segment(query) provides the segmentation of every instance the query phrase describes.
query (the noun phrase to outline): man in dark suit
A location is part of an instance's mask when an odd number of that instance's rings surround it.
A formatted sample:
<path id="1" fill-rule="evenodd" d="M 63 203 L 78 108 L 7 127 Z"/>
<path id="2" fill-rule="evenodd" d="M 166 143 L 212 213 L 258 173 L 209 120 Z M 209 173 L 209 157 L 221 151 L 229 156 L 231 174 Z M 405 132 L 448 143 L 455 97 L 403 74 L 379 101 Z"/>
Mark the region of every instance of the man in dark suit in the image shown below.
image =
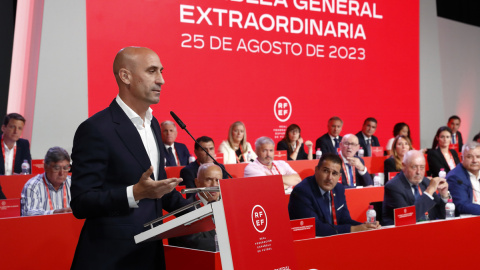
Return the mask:
<path id="1" fill-rule="evenodd" d="M 11 175 L 16 173 L 18 174 L 22 172 L 21 164 L 26 160 L 31 166 L 31 155 L 28 140 L 21 139 L 25 122 L 25 118 L 21 115 L 17 113 L 11 113 L 6 115 L 1 129 L 3 133 L 1 140 L 1 146 L 2 154 L 0 157 L 0 175 Z"/>
<path id="2" fill-rule="evenodd" d="M 315 150 L 320 148 L 322 154 L 331 153 L 337 154 L 342 137 L 338 135 L 340 135 L 343 125 L 343 121 L 339 117 L 335 116 L 329 119 L 327 127 L 328 128 L 328 132 L 316 140 Z"/>
<path id="3" fill-rule="evenodd" d="M 345 197 L 345 189 L 342 184 L 337 184 L 340 177 L 340 170 L 342 163 L 341 158 L 334 154 L 329 153 L 322 156 L 318 164 L 315 168 L 315 175 L 306 178 L 294 188 L 291 194 L 288 207 L 290 219 L 297 219 L 315 217 L 316 236 L 325 236 L 366 230 L 380 228 L 378 221 L 372 224 L 367 223 L 363 224 L 351 219 Z"/>
<path id="4" fill-rule="evenodd" d="M 466 143 L 462 152 L 463 159 L 462 163 L 457 166 L 447 174 L 447 180 L 456 210 L 457 215 L 464 214 L 469 214 L 480 215 L 480 182 L 479 184 L 480 176 L 480 143 L 472 141 Z"/>
<path id="5" fill-rule="evenodd" d="M 357 156 L 355 156 L 359 148 L 358 138 L 352 134 L 346 134 L 343 138 L 340 144 L 340 148 L 341 150 L 340 154 L 343 160 L 343 164 L 341 169 L 342 179 L 342 184 L 346 187 L 350 188 L 354 188 L 357 186 L 366 186 L 373 185 L 373 181 L 366 167 L 363 159 Z"/>
<path id="6" fill-rule="evenodd" d="M 215 147 L 214 142 L 211 138 L 206 136 L 202 136 L 197 139 L 198 144 L 195 143 L 194 152 L 197 158 L 195 162 L 193 162 L 182 168 L 180 172 L 180 176 L 183 180 L 181 184 L 186 186 L 186 188 L 196 188 L 195 181 L 194 181 L 197 176 L 198 170 L 200 165 L 208 163 L 213 163 L 213 160 L 200 148 L 202 147 L 207 150 L 212 157 L 215 157 Z M 222 170 L 222 179 L 227 179 L 228 175 L 226 174 L 225 170 Z M 195 195 L 194 193 L 187 193 L 187 199 Z M 223 168 L 224 169 L 223 165 L 220 164 Z"/>
<path id="7" fill-rule="evenodd" d="M 166 161 L 166 166 L 184 166 L 189 164 L 189 160 L 190 154 L 185 144 L 180 143 L 175 141 L 178 133 L 175 124 L 171 121 L 165 121 L 161 123 L 162 136 L 162 140 L 165 145 Z"/>
<path id="8" fill-rule="evenodd" d="M 450 197 L 448 190 L 448 185 L 445 179 L 437 177 L 430 180 L 425 177 L 425 159 L 422 151 L 415 150 L 411 150 L 405 154 L 402 165 L 403 167 L 402 171 L 385 185 L 384 190 L 384 196 L 382 216 L 383 216 L 383 225 L 394 225 L 394 209 L 415 205 L 416 211 L 416 217 L 417 221 L 421 220 L 425 220 L 425 213 L 428 212 L 428 216 L 430 220 L 441 219 L 445 219 L 445 205 Z M 439 195 L 435 192 L 438 191 Z"/>
<path id="9" fill-rule="evenodd" d="M 119 94 L 106 109 L 89 118 L 78 127 L 74 139 L 72 155 L 73 165 L 72 169 L 71 206 L 75 217 L 86 220 L 80 235 L 72 264 L 72 269 L 165 269 L 162 241 L 155 241 L 136 244 L 134 240 L 135 235 L 149 229 L 142 226 L 148 222 L 162 215 L 162 210 L 172 211 L 188 203 L 174 189 L 182 179 L 176 178 L 166 179 L 166 173 L 164 169 L 164 146 L 160 139 L 161 134 L 158 122 L 153 116 L 150 105 L 159 103 L 161 86 L 165 83 L 162 76 L 163 67 L 157 54 L 148 48 L 136 47 L 128 47 L 123 49 L 116 55 L 113 67 L 114 73 L 119 89 Z"/>
<path id="10" fill-rule="evenodd" d="M 364 149 L 364 156 L 367 157 L 373 156 L 372 155 L 371 147 L 378 147 L 380 146 L 378 138 L 373 134 L 375 133 L 377 126 L 377 120 L 374 118 L 370 117 L 365 120 L 363 124 L 362 131 L 359 131 L 356 135 L 358 139 L 361 148 Z"/>
<path id="11" fill-rule="evenodd" d="M 216 251 L 215 238 L 215 230 L 203 232 L 177 237 L 168 239 L 169 246 L 170 245 L 203 250 L 215 252 Z M 222 177 L 222 169 L 218 166 L 212 163 L 203 163 L 198 170 L 198 176 L 194 179 L 196 187 L 219 187 L 219 181 Z M 217 201 L 220 196 L 220 192 L 200 192 L 188 200 L 192 201 L 201 200 L 201 207 L 209 203 Z"/>
<path id="12" fill-rule="evenodd" d="M 451 143 L 454 145 L 457 144 L 458 146 L 458 151 L 462 151 L 463 143 L 463 141 L 462 134 L 458 131 L 461 123 L 461 119 L 456 115 L 452 115 L 448 120 L 447 126 L 451 129 L 452 133 L 452 139 Z"/>

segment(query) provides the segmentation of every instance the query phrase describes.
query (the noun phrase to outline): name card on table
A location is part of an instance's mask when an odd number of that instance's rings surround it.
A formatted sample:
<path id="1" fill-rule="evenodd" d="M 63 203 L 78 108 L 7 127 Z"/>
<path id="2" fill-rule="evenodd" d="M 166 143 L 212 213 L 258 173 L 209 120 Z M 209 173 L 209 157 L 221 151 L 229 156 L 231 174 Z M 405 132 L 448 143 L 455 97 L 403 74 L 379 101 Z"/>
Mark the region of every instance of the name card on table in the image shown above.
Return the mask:
<path id="1" fill-rule="evenodd" d="M 394 178 L 398 173 L 399 175 L 399 172 L 389 172 L 388 175 L 388 179 L 390 180 Z"/>
<path id="2" fill-rule="evenodd" d="M 0 200 L 0 218 L 12 217 L 16 217 L 20 216 L 20 198 L 16 198 L 14 199 L 10 199 Z"/>
<path id="3" fill-rule="evenodd" d="M 383 147 L 376 147 L 372 146 L 371 149 L 372 155 L 370 156 L 375 157 L 380 157 L 384 156 L 384 151 Z"/>
<path id="4" fill-rule="evenodd" d="M 287 161 L 287 151 L 285 150 L 282 150 L 278 151 L 274 151 L 274 159 L 277 160 L 282 160 Z"/>
<path id="5" fill-rule="evenodd" d="M 402 226 L 416 224 L 416 219 L 415 206 L 408 206 L 410 207 L 406 207 L 394 209 L 394 214 L 395 226 Z"/>
<path id="6" fill-rule="evenodd" d="M 224 164 L 224 154 L 222 153 L 215 153 L 215 157 L 216 161 L 220 164 Z"/>
<path id="7" fill-rule="evenodd" d="M 290 221 L 292 232 L 293 240 L 299 240 L 315 238 L 315 218 L 307 218 L 305 219 L 300 219 L 292 220 Z"/>

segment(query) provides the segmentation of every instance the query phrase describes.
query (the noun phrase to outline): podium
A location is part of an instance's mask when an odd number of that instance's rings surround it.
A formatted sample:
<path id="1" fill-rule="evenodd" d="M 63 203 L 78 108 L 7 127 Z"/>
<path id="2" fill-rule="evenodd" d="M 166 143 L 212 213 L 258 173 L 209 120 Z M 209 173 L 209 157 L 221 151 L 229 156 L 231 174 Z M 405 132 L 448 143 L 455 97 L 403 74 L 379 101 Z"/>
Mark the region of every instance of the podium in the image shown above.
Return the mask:
<path id="1" fill-rule="evenodd" d="M 222 269 L 296 269 L 295 263 L 293 241 L 288 212 L 284 192 L 282 176 L 270 176 L 230 179 L 223 179 L 219 181 L 221 200 L 204 206 L 158 226 L 149 225 L 150 229 L 135 236 L 136 244 L 146 241 L 153 241 L 215 229 L 219 246 Z"/>

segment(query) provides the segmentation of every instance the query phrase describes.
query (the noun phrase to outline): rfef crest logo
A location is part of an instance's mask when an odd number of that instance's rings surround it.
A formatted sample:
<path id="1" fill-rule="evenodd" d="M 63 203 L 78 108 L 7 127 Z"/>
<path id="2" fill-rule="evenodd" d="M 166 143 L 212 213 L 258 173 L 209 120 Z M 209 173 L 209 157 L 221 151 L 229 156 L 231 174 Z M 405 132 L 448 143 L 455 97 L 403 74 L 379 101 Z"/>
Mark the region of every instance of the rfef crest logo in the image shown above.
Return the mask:
<path id="1" fill-rule="evenodd" d="M 259 233 L 263 233 L 266 230 L 267 226 L 267 215 L 265 211 L 262 206 L 258 205 L 255 205 L 252 210 L 252 222 L 254 227 Z"/>
<path id="2" fill-rule="evenodd" d="M 292 107 L 291 103 L 287 97 L 282 96 L 276 99 L 274 106 L 274 113 L 276 118 L 281 122 L 286 122 L 290 117 L 292 113 Z"/>

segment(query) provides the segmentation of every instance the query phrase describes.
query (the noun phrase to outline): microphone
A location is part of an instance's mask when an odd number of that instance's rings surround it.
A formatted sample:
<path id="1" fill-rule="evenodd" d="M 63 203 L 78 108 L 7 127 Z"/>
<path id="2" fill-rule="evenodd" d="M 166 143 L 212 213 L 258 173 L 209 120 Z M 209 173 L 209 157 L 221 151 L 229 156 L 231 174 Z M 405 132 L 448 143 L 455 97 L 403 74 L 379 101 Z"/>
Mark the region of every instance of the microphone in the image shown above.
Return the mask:
<path id="1" fill-rule="evenodd" d="M 195 141 L 196 145 L 200 146 L 201 149 L 213 160 L 214 164 L 218 166 L 226 173 L 228 177 L 233 178 L 226 170 L 226 169 L 217 162 L 216 159 L 211 156 L 206 149 L 201 146 L 197 141 L 190 133 L 186 127 L 186 126 L 180 119 L 173 111 L 169 111 L 171 115 L 179 126 L 180 127 L 185 130 L 190 137 Z"/>

